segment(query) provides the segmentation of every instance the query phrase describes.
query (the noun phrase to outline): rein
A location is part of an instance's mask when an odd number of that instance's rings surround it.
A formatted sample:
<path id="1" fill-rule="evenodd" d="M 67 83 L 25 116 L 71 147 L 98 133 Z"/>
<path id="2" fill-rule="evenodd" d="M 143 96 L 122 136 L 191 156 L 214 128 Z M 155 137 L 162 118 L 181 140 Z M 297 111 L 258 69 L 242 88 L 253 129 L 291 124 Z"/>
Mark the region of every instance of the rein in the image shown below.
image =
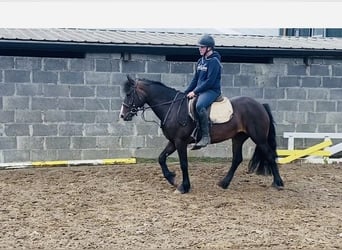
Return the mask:
<path id="1" fill-rule="evenodd" d="M 161 126 L 162 128 L 165 124 L 170 113 L 171 109 L 171 108 L 177 99 L 177 98 L 180 93 L 181 92 L 177 92 L 177 93 L 174 98 L 170 105 L 165 117 L 164 118 L 163 122 L 162 122 Z M 181 100 L 183 99 L 179 99 L 177 100 Z M 178 110 L 177 115 L 179 111 L 180 110 Z"/>
<path id="2" fill-rule="evenodd" d="M 123 102 L 123 105 L 131 109 L 129 112 L 136 116 L 139 111 L 142 111 L 141 115 L 142 119 L 146 122 L 151 122 L 155 123 L 160 127 L 162 128 L 165 125 L 170 113 L 173 106 L 176 102 L 181 101 L 183 102 L 186 98 L 186 94 L 185 96 L 178 99 L 176 98 L 182 93 L 178 91 L 172 101 L 168 101 L 154 105 L 150 106 L 135 107 L 134 103 L 133 103 L 130 105 Z M 165 105 L 169 105 L 167 104 L 171 104 L 161 124 L 160 125 L 157 121 L 151 120 L 147 120 L 145 117 L 145 112 L 146 110 L 161 106 Z M 181 106 L 180 104 L 177 112 L 177 116 L 179 114 L 182 104 Z M 186 122 L 184 122 L 180 124 L 185 125 L 184 123 Z"/>
<path id="3" fill-rule="evenodd" d="M 179 95 L 182 92 L 177 92 L 177 93 L 173 99 L 172 101 L 169 101 L 161 103 L 151 106 L 145 107 L 145 106 L 138 108 L 138 111 L 142 111 L 141 118 L 146 122 L 153 122 L 155 123 L 161 128 L 165 125 L 170 113 L 173 106 L 176 102 L 180 101 L 184 102 L 182 101 L 186 100 L 186 96 L 177 99 Z M 149 109 L 160 106 L 167 105 L 167 104 L 171 104 L 161 124 L 160 124 L 156 121 L 152 120 L 152 121 L 146 119 L 144 115 L 144 112 Z M 177 113 L 177 117 L 179 113 L 182 105 L 179 105 L 179 106 Z M 182 124 L 183 126 L 185 125 L 183 124 Z"/>

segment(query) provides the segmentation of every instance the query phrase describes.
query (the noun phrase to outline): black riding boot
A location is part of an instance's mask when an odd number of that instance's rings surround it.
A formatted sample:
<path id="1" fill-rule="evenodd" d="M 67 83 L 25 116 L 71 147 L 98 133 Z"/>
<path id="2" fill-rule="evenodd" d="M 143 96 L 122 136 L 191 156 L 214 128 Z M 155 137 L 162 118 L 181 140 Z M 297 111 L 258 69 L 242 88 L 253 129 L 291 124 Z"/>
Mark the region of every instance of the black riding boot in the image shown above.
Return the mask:
<path id="1" fill-rule="evenodd" d="M 195 144 L 194 149 L 198 149 L 204 147 L 205 147 L 209 144 L 210 144 L 209 128 L 209 124 L 208 115 L 207 109 L 203 108 L 198 113 L 200 127 L 202 136 L 200 141 L 199 142 Z"/>

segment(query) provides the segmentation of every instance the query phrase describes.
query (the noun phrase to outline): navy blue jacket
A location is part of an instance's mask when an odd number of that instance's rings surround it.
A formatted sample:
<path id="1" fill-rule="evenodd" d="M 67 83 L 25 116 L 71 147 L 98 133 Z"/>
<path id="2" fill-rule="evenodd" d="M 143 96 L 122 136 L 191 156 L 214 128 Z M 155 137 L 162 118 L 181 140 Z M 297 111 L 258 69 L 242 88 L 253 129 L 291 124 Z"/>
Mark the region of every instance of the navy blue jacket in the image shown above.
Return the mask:
<path id="1" fill-rule="evenodd" d="M 184 92 L 187 94 L 192 91 L 197 95 L 208 90 L 213 90 L 219 94 L 221 94 L 221 69 L 222 67 L 220 62 L 222 58 L 218 52 L 214 51 L 212 55 L 207 58 L 203 57 L 199 59 L 196 65 L 196 72 L 190 84 Z"/>

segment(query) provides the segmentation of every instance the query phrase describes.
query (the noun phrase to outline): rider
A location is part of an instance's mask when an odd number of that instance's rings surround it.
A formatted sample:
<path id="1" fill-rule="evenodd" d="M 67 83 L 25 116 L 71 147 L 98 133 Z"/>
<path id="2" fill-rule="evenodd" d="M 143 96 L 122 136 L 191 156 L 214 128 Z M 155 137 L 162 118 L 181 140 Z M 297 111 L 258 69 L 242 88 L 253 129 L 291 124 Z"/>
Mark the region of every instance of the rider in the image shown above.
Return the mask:
<path id="1" fill-rule="evenodd" d="M 198 149 L 206 146 L 210 144 L 209 127 L 208 107 L 221 95 L 221 58 L 220 54 L 216 51 L 214 51 L 215 42 L 212 36 L 205 34 L 200 38 L 199 42 L 199 52 L 202 57 L 197 61 L 196 68 L 196 72 L 190 84 L 186 89 L 185 92 L 190 99 L 198 95 L 198 99 L 196 105 L 196 109 L 199 119 L 199 123 L 202 135 L 201 140 L 197 143 L 195 145 L 193 149 Z"/>

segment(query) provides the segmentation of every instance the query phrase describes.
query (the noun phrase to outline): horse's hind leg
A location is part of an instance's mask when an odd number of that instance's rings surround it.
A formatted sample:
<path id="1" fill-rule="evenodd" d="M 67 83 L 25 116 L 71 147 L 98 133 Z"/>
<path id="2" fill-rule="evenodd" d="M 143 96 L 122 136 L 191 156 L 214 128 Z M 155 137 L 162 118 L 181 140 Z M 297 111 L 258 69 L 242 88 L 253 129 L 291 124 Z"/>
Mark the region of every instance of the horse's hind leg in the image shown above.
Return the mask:
<path id="1" fill-rule="evenodd" d="M 159 156 L 159 163 L 161 167 L 163 175 L 171 185 L 175 186 L 175 173 L 170 171 L 166 163 L 167 157 L 175 151 L 176 149 L 175 145 L 171 142 L 169 141 L 167 145 L 164 150 L 163 150 Z"/>
<path id="2" fill-rule="evenodd" d="M 272 173 L 274 179 L 272 185 L 273 186 L 278 189 L 282 189 L 284 186 L 282 178 L 280 176 L 279 170 L 278 166 L 276 162 L 276 151 L 275 153 L 268 144 L 260 144 L 258 146 L 266 160 Z"/>
<path id="3" fill-rule="evenodd" d="M 232 138 L 232 145 L 233 157 L 231 166 L 227 174 L 218 184 L 221 188 L 227 189 L 232 179 L 237 168 L 242 161 L 243 160 L 242 155 L 242 149 L 243 143 L 247 140 L 248 136 L 245 134 L 241 133 L 236 135 L 236 136 Z"/>

